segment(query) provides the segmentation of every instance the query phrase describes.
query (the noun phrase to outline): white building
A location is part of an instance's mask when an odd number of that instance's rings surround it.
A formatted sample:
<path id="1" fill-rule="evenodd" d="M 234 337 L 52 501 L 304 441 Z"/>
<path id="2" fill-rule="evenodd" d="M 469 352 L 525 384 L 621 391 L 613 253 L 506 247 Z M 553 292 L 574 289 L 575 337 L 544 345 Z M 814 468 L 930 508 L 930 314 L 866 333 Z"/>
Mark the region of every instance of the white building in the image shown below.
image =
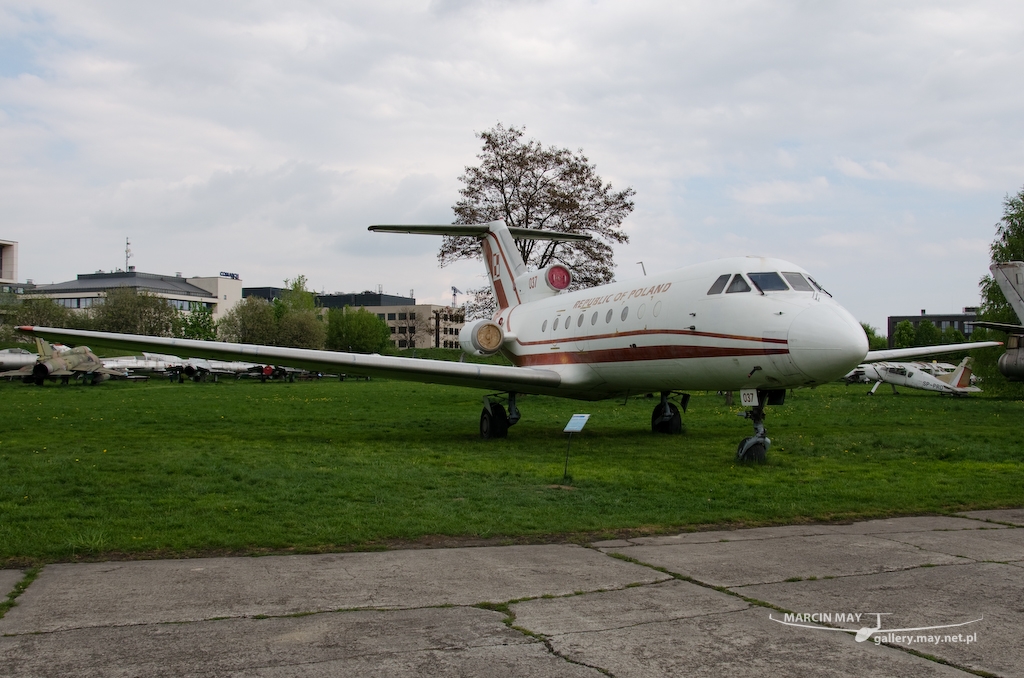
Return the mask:
<path id="1" fill-rule="evenodd" d="M 70 309 L 86 309 L 101 303 L 107 291 L 121 287 L 128 287 L 166 299 L 177 309 L 187 311 L 196 303 L 202 304 L 211 310 L 215 321 L 222 317 L 242 299 L 242 282 L 236 274 L 223 273 L 219 276 L 185 278 L 179 273 L 173 276 L 136 272 L 133 266 L 128 271 L 98 272 L 91 274 L 79 274 L 75 280 L 49 285 L 38 285 L 30 290 L 25 290 L 25 297 L 47 297 Z"/>
<path id="2" fill-rule="evenodd" d="M 0 240 L 0 285 L 13 285 L 17 283 L 18 279 L 18 243 L 13 241 Z"/>

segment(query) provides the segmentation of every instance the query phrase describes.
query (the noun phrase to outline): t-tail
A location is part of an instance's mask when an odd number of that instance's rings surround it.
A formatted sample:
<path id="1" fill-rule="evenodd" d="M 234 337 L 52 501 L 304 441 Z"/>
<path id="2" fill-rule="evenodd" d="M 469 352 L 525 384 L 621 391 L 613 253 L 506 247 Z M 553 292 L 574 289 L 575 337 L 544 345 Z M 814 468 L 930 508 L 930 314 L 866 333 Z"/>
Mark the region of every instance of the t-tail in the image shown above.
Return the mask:
<path id="1" fill-rule="evenodd" d="M 991 264 L 990 270 L 995 280 L 1009 303 L 1017 315 L 1020 322 L 1024 323 L 1024 262 L 1016 261 Z"/>
<path id="2" fill-rule="evenodd" d="M 516 239 L 567 241 L 591 240 L 591 236 L 525 228 L 508 228 L 504 222 L 496 221 L 490 223 L 463 225 L 370 225 L 369 230 L 374 232 L 413 233 L 475 238 L 479 240 L 488 277 L 499 311 L 519 304 L 554 295 L 567 288 L 571 282 L 571 275 L 567 268 L 560 264 L 553 264 L 539 271 L 529 271 L 515 243 Z"/>

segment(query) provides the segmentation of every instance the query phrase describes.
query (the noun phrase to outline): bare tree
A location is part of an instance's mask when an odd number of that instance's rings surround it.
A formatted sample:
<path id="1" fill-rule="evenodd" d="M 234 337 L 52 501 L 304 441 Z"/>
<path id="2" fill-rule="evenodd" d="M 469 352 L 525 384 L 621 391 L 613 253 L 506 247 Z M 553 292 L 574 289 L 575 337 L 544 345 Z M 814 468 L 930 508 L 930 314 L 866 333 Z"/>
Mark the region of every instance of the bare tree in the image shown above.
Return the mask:
<path id="1" fill-rule="evenodd" d="M 523 141 L 524 129 L 500 124 L 477 135 L 483 142 L 479 166 L 466 168 L 460 180 L 465 186 L 459 191 L 462 198 L 453 207 L 457 223 L 466 224 L 502 221 L 512 228 L 533 228 L 594 236 L 593 240 L 567 243 L 519 239 L 517 246 L 527 265 L 539 269 L 556 262 L 566 265 L 573 274 L 573 290 L 610 282 L 614 274 L 612 243 L 628 243 L 628 237 L 621 229 L 621 223 L 634 208 L 632 187 L 616 192 L 610 183 L 605 183 L 581 150 L 574 152 L 567 148 L 545 147 L 537 140 Z M 474 238 L 444 237 L 438 257 L 442 266 L 466 258 L 481 258 L 479 243 Z"/>

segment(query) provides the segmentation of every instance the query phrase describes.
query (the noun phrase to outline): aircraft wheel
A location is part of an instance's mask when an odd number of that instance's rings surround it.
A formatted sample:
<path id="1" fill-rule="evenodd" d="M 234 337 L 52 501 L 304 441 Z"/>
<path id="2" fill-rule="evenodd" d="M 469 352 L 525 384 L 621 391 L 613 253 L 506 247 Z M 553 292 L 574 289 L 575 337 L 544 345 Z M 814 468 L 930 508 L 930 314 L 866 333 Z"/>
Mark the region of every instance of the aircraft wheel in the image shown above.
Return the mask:
<path id="1" fill-rule="evenodd" d="M 655 407 L 652 413 L 651 422 L 652 432 L 656 433 L 671 434 L 680 434 L 682 431 L 681 415 L 676 405 L 669 403 L 669 407 L 671 414 L 671 418 L 667 420 L 660 420 L 662 416 L 662 407 L 660 404 Z"/>
<path id="2" fill-rule="evenodd" d="M 763 442 L 754 438 L 746 438 L 738 445 L 736 458 L 739 462 L 751 462 L 761 464 L 765 463 L 767 448 Z"/>
<path id="3" fill-rule="evenodd" d="M 480 424 L 480 434 L 482 439 L 506 438 L 508 433 L 508 419 L 504 409 L 499 403 L 492 403 L 489 410 L 484 408 L 481 415 Z"/>

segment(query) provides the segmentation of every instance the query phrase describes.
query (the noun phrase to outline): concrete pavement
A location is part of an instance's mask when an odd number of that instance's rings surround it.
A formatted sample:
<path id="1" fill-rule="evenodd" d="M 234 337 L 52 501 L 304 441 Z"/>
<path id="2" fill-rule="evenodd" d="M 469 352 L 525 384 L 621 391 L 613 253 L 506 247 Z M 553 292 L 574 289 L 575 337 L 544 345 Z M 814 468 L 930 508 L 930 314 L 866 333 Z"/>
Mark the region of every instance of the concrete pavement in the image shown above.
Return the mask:
<path id="1" fill-rule="evenodd" d="M 759 675 L 1024 676 L 1024 510 L 970 512 L 959 517 L 913 517 L 838 525 L 805 525 L 617 540 L 592 544 L 398 550 L 385 552 L 48 565 L 0 621 L 0 676 L 314 676 L 369 675 L 594 676 Z M 0 570 L 0 595 L 13 590 L 23 573 Z M 881 629 L 864 642 L 841 630 L 875 626 L 881 612 Z M 795 615 L 816 615 L 806 628 L 776 623 L 775 619 L 797 623 Z M 890 630 L 950 625 L 963 626 L 904 632 Z"/>

